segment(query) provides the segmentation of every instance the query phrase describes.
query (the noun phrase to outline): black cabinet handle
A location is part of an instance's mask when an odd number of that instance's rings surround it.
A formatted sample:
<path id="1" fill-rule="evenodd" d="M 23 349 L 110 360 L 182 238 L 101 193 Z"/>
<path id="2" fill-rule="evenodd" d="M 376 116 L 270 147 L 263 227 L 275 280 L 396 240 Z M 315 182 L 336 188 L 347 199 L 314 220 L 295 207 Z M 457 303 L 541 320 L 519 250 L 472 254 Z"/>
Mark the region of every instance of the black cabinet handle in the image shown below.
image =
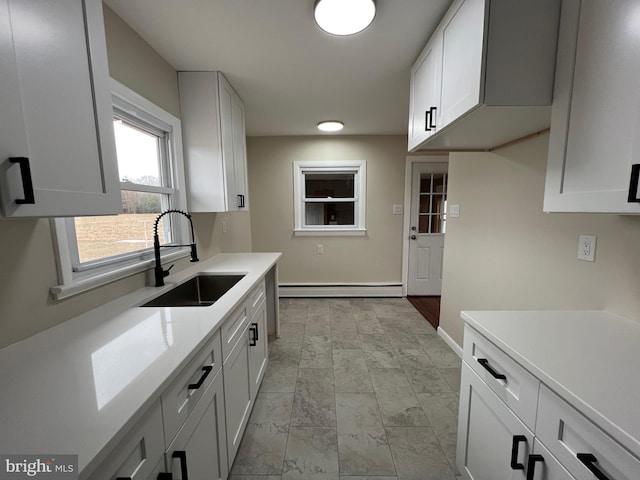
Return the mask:
<path id="1" fill-rule="evenodd" d="M 251 333 L 250 338 L 250 346 L 256 346 L 259 338 L 258 335 L 258 324 L 253 322 L 249 328 L 249 329 Z"/>
<path id="2" fill-rule="evenodd" d="M 527 442 L 527 438 L 522 435 L 514 435 L 512 439 L 512 449 L 511 454 L 510 465 L 513 470 L 524 470 L 525 468 L 524 464 L 518 462 L 517 460 L 519 448 L 519 444 L 522 442 Z"/>
<path id="3" fill-rule="evenodd" d="M 203 373 L 201 377 L 198 381 L 197 383 L 191 384 L 188 385 L 188 389 L 191 390 L 199 389 L 200 388 L 207 377 L 211 372 L 213 368 L 213 367 L 209 365 L 210 366 L 204 366 L 202 367 Z"/>
<path id="4" fill-rule="evenodd" d="M 629 190 L 628 195 L 628 203 L 640 203 L 640 199 L 637 194 L 638 190 L 639 181 L 640 175 L 640 164 L 633 164 L 632 167 Z"/>
<path id="5" fill-rule="evenodd" d="M 538 462 L 544 462 L 544 456 L 537 454 L 533 454 L 529 456 L 527 464 L 527 471 L 526 480 L 533 480 L 535 472 L 535 464 Z"/>
<path id="6" fill-rule="evenodd" d="M 8 159 L 10 163 L 18 163 L 20 168 L 22 184 L 23 184 L 24 198 L 15 200 L 15 204 L 35 204 L 35 199 L 32 179 L 29 162 L 29 159 L 25 157 L 12 157 Z"/>
<path id="7" fill-rule="evenodd" d="M 156 479 L 157 480 L 173 480 L 173 477 L 171 473 L 166 472 L 163 472 L 159 473 Z"/>
<path id="8" fill-rule="evenodd" d="M 186 455 L 186 451 L 174 451 L 172 455 L 172 458 L 178 458 L 180 462 L 181 470 L 181 480 L 188 480 L 187 462 Z"/>
<path id="9" fill-rule="evenodd" d="M 435 122 L 435 118 L 437 110 L 437 106 L 436 108 L 435 106 L 430 108 L 430 112 L 431 112 L 429 116 L 430 120 L 430 127 L 435 130 L 436 126 Z"/>
<path id="10" fill-rule="evenodd" d="M 601 470 L 599 470 L 595 464 L 597 461 L 596 457 L 592 454 L 588 453 L 577 453 L 576 456 L 579 461 L 584 464 L 585 467 L 599 480 L 610 480 L 608 476 L 604 474 Z"/>
<path id="11" fill-rule="evenodd" d="M 245 206 L 245 195 L 241 194 L 238 194 L 238 208 L 244 208 Z"/>
<path id="12" fill-rule="evenodd" d="M 117 477 L 116 480 L 132 480 L 131 477 Z"/>
<path id="13" fill-rule="evenodd" d="M 488 360 L 484 358 L 479 358 L 478 357 L 477 362 L 481 365 L 496 379 L 502 380 L 506 380 L 506 376 L 503 374 L 497 372 L 492 368 L 488 365 Z"/>

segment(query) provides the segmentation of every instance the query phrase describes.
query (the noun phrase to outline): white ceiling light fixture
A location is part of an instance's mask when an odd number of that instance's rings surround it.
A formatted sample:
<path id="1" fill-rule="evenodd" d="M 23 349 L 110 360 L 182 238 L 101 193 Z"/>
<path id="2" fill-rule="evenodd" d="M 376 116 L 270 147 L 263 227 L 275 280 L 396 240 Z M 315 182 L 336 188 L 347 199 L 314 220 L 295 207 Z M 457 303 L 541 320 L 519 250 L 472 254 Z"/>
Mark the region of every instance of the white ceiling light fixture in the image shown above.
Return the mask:
<path id="1" fill-rule="evenodd" d="M 314 11 L 314 17 L 316 22 L 321 29 L 333 35 L 351 35 L 359 32 L 363 30 L 371 24 L 376 14 L 375 0 L 316 0 Z"/>
<path id="2" fill-rule="evenodd" d="M 317 128 L 322 131 L 329 132 L 334 132 L 342 130 L 344 126 L 343 122 L 337 121 L 324 121 L 317 124 Z"/>

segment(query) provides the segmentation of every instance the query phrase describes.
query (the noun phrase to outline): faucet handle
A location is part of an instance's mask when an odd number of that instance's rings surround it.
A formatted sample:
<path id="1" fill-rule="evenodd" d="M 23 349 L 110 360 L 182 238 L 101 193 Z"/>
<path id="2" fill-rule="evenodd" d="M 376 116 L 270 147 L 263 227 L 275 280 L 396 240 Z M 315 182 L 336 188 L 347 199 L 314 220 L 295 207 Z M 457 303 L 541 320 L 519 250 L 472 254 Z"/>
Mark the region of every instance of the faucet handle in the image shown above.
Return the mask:
<path id="1" fill-rule="evenodd" d="M 169 269 L 163 270 L 163 277 L 167 277 L 168 276 L 170 271 L 174 266 L 174 264 L 171 265 L 167 268 Z"/>

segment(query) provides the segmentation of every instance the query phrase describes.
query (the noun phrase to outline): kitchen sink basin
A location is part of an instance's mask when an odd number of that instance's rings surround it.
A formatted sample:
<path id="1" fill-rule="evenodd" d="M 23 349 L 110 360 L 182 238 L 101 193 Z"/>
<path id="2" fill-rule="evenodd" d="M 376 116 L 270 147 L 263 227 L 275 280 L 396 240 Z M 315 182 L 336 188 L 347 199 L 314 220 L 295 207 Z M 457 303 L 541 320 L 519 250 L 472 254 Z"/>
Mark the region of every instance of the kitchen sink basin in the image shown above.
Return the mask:
<path id="1" fill-rule="evenodd" d="M 166 293 L 140 306 L 143 307 L 179 307 L 202 306 L 209 306 L 214 303 L 223 295 L 244 277 L 244 275 L 228 275 L 200 274 L 175 287 Z"/>

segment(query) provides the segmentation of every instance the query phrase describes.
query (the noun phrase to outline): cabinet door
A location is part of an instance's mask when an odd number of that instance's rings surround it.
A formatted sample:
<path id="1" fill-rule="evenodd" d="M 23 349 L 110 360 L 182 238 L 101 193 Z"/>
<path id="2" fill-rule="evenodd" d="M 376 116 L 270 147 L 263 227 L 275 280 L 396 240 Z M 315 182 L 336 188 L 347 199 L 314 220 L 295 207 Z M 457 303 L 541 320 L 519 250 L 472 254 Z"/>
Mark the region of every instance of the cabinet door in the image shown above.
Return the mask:
<path id="1" fill-rule="evenodd" d="M 637 85 L 640 74 L 640 46 L 635 28 L 631 28 L 630 19 L 637 18 L 637 0 L 621 0 L 614 2 L 603 2 L 596 0 L 568 0 L 563 2 L 558 52 L 544 207 L 544 211 L 620 213 L 640 213 L 640 203 L 628 201 L 632 164 L 640 163 L 640 118 L 638 111 L 640 92 Z M 637 196 L 637 189 L 631 195 Z"/>
<path id="2" fill-rule="evenodd" d="M 499 479 L 506 480 L 525 479 L 525 469 L 512 469 L 512 460 L 524 466 L 533 445 L 533 434 L 506 406 L 470 368 L 463 361 L 461 384 L 456 463 L 464 479 L 471 480 Z"/>
<path id="3" fill-rule="evenodd" d="M 534 440 L 533 455 L 528 456 L 527 469 L 532 471 L 528 480 L 576 480 L 545 447 L 537 438 Z"/>
<path id="4" fill-rule="evenodd" d="M 194 480 L 205 479 L 223 480 L 227 478 L 228 471 L 224 406 L 224 398 L 223 377 L 220 372 L 215 378 L 198 404 L 197 410 L 191 415 L 167 451 L 167 467 L 174 480 L 184 480 L 189 477 Z"/>
<path id="5" fill-rule="evenodd" d="M 249 351 L 250 353 L 251 394 L 252 400 L 256 397 L 267 366 L 268 352 L 267 321 L 266 323 L 266 304 L 264 300 L 255 312 L 251 322 L 250 329 L 254 330 L 250 334 L 252 337 Z"/>
<path id="6" fill-rule="evenodd" d="M 409 137 L 408 150 L 413 150 L 425 140 L 435 133 L 436 127 L 437 111 L 440 106 L 440 68 L 442 44 L 440 35 L 436 33 L 427 44 L 411 69 L 410 98 Z"/>
<path id="7" fill-rule="evenodd" d="M 114 138 L 110 88 L 101 0 L 0 0 L 0 186 L 2 210 L 5 216 L 21 217 L 114 214 L 121 212 L 121 203 Z M 18 157 L 28 159 L 31 181 L 23 177 L 27 167 L 9 160 Z M 34 193 L 30 200 L 29 189 Z"/>
<path id="8" fill-rule="evenodd" d="M 244 105 L 241 99 L 236 94 L 232 107 L 232 117 L 233 147 L 234 155 L 233 159 L 236 196 L 236 204 L 239 210 L 248 210 L 248 198 L 246 144 Z"/>
<path id="9" fill-rule="evenodd" d="M 249 326 L 247 324 L 241 337 L 229 357 L 223 365 L 225 401 L 227 431 L 228 464 L 232 465 L 240 443 L 251 411 L 252 401 L 252 382 L 250 376 Z"/>
<path id="10" fill-rule="evenodd" d="M 442 81 L 442 88 L 438 127 L 442 128 L 461 116 L 480 103 L 482 76 L 483 39 L 485 11 L 485 0 L 459 0 L 450 9 L 442 22 Z"/>

